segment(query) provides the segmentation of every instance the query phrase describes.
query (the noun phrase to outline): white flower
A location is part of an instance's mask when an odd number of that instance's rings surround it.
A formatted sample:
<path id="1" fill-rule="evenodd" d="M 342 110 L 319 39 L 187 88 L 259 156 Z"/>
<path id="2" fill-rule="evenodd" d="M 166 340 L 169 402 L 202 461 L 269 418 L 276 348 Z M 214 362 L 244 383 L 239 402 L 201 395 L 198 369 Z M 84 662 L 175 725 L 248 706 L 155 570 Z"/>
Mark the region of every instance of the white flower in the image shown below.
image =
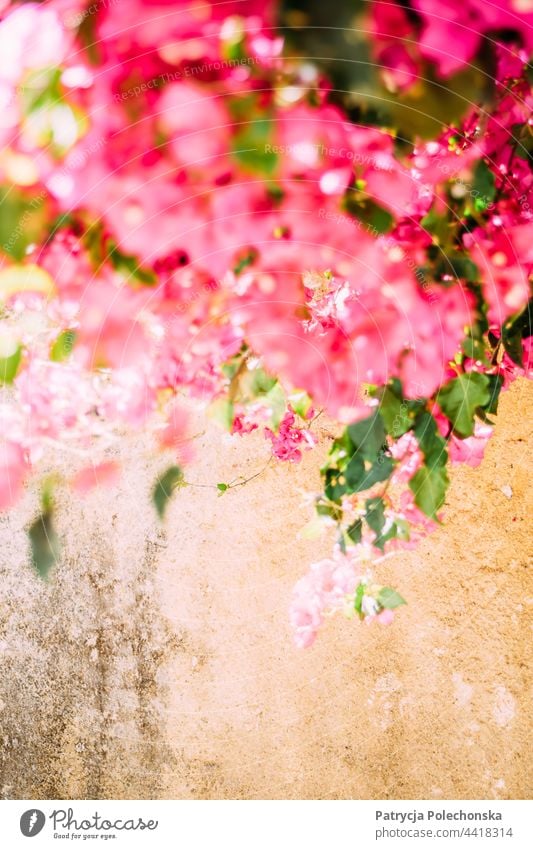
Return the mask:
<path id="1" fill-rule="evenodd" d="M 366 616 L 372 616 L 377 614 L 379 606 L 376 600 L 371 596 L 363 595 L 361 606 L 362 613 Z"/>

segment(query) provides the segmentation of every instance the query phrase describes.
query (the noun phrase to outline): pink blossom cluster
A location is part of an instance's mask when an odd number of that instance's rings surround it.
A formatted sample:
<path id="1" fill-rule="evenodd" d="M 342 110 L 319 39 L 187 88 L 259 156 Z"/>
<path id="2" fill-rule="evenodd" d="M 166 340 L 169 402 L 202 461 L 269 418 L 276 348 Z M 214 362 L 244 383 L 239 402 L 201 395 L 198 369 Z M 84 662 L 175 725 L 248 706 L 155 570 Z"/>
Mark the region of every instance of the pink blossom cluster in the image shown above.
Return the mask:
<path id="1" fill-rule="evenodd" d="M 299 462 L 302 458 L 302 450 L 312 448 L 316 443 L 315 437 L 308 429 L 295 426 L 296 417 L 293 411 L 289 408 L 281 421 L 277 433 L 275 433 L 269 428 L 265 428 L 265 436 L 272 442 L 272 449 L 274 456 L 281 460 L 293 462 Z"/>
<path id="2" fill-rule="evenodd" d="M 438 134 L 403 146 L 393 130 L 354 122 L 316 66 L 284 56 L 275 2 L 212 2 L 137 0 L 128 4 L 108 2 L 89 7 L 81 0 L 50 0 L 46 3 L 0 4 L 0 180 L 4 204 L 13 198 L 13 229 L 0 249 L 1 370 L 0 510 L 15 505 L 32 470 L 45 465 L 48 448 L 62 444 L 79 456 L 125 431 L 152 430 L 160 447 L 182 465 L 191 459 L 187 416 L 175 399 L 181 394 L 205 405 L 221 402 L 227 427 L 240 434 L 262 427 L 276 457 L 296 463 L 314 442 L 305 413 L 297 417 L 289 399 L 300 392 L 341 426 L 369 415 L 368 390 L 398 379 L 406 400 L 423 399 L 445 438 L 452 461 L 479 463 L 492 425 L 477 421 L 472 435 L 461 439 L 435 399 L 440 389 L 456 376 L 475 372 L 508 382 L 531 372 L 531 336 L 525 331 L 509 340 L 510 327 L 528 304 L 533 257 L 530 234 L 533 211 L 531 87 L 526 66 L 533 44 L 533 10 L 514 0 L 489 3 L 422 0 L 370 3 L 371 46 L 387 85 L 399 95 L 412 92 L 426 73 L 447 79 L 470 65 L 490 45 L 496 71 L 492 104 L 466 104 L 464 117 Z M 341 553 L 313 568 L 292 613 L 300 644 L 308 644 L 327 610 L 336 609 L 355 588 L 354 565 Z M 390 547 L 412 543 L 435 524 L 417 508 L 408 486 L 425 461 L 416 437 L 410 431 L 387 445 L 395 464 L 386 523 L 406 522 L 412 529 L 409 540 L 391 539 Z M 116 464 L 101 451 L 96 476 L 80 462 L 71 483 L 85 492 L 95 479 L 116 480 Z M 264 420 L 276 380 L 277 425 Z M 256 366 L 243 368 L 242 350 L 252 353 Z"/>

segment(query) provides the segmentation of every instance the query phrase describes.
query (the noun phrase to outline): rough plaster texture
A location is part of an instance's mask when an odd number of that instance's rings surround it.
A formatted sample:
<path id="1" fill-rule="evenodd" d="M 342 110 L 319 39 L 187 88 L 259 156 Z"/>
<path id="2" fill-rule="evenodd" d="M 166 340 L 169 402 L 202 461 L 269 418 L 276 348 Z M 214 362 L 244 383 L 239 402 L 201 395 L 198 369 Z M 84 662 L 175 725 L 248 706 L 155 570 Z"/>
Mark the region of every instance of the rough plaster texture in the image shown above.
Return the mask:
<path id="1" fill-rule="evenodd" d="M 7 798 L 524 798 L 531 794 L 529 635 L 532 587 L 528 577 L 528 452 L 533 395 L 530 385 L 519 381 L 503 399 L 496 433 L 480 469 L 456 469 L 449 495 L 446 524 L 414 552 L 398 554 L 382 566 L 383 579 L 394 584 L 410 602 L 390 628 L 367 627 L 338 618 L 330 621 L 314 649 L 299 653 L 291 645 L 286 613 L 292 586 L 309 562 L 329 550 L 329 542 L 296 539 L 297 531 L 310 519 L 310 507 L 302 507 L 302 491 L 317 488 L 317 455 L 308 455 L 300 467 L 276 464 L 245 486 L 219 497 L 211 489 L 197 488 L 176 495 L 163 530 L 155 522 L 146 496 L 156 474 L 141 447 L 119 488 L 96 492 L 83 502 L 65 499 L 58 516 L 65 557 L 47 586 L 29 568 L 24 526 L 36 508 L 36 493 L 29 493 L 20 509 L 0 519 L 1 796 Z M 221 439 L 206 434 L 189 479 L 207 483 L 225 481 L 261 468 L 266 447 L 262 439 Z M 320 450 L 328 449 L 326 428 Z"/>

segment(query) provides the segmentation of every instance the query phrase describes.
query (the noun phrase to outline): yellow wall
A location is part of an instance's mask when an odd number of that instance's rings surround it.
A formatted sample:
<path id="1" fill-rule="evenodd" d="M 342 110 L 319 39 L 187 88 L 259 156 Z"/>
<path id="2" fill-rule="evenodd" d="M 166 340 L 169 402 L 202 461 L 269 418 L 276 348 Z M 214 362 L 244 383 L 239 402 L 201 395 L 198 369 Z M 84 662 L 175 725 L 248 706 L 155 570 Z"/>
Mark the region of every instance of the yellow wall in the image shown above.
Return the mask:
<path id="1" fill-rule="evenodd" d="M 64 543 L 64 561 L 47 587 L 34 577 L 28 565 L 24 527 L 37 503 L 31 492 L 17 511 L 0 519 L 1 582 L 0 611 L 2 794 L 4 798 L 518 798 L 532 794 L 532 761 L 526 745 L 531 692 L 527 669 L 532 590 L 528 577 L 527 466 L 533 394 L 530 385 L 519 381 L 503 398 L 497 430 L 480 469 L 461 468 L 454 472 L 445 525 L 414 552 L 402 553 L 384 564 L 380 574 L 409 600 L 390 628 L 368 627 L 338 618 L 330 621 L 313 649 L 303 652 L 293 649 L 286 616 L 292 586 L 311 561 L 330 550 L 329 540 L 310 542 L 296 537 L 313 512 L 302 504 L 304 492 L 318 487 L 317 453 L 307 455 L 302 466 L 274 465 L 254 481 L 219 498 L 213 490 L 197 488 L 175 495 L 164 532 L 158 528 L 147 501 L 155 467 L 141 443 L 128 455 L 134 461 L 118 490 L 98 491 L 82 502 L 69 497 L 62 500 L 58 524 Z M 199 440 L 199 458 L 187 476 L 198 483 L 225 481 L 261 468 L 267 447 L 262 439 L 215 438 L 208 433 Z M 321 452 L 327 450 L 327 426 L 323 426 Z M 511 499 L 501 492 L 510 485 Z"/>

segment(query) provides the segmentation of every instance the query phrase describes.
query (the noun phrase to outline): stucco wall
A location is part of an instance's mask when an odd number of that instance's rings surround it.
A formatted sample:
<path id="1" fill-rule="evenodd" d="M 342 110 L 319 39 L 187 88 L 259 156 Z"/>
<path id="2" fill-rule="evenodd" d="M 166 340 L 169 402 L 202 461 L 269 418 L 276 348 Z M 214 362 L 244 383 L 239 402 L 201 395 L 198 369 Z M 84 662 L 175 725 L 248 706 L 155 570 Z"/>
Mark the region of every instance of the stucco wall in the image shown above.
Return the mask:
<path id="1" fill-rule="evenodd" d="M 532 794 L 532 761 L 526 744 L 531 693 L 528 666 L 531 584 L 528 574 L 527 467 L 533 395 L 530 385 L 519 381 L 502 399 L 497 431 L 480 469 L 458 469 L 453 476 L 445 525 L 414 552 L 400 554 L 383 565 L 382 575 L 410 601 L 390 628 L 366 627 L 338 618 L 330 622 L 314 648 L 302 653 L 291 646 L 286 612 L 292 585 L 310 561 L 329 550 L 329 541 L 311 542 L 295 538 L 311 514 L 302 504 L 304 490 L 317 487 L 317 455 L 308 455 L 300 467 L 276 464 L 250 483 L 219 498 L 213 490 L 197 488 L 176 495 L 164 531 L 157 526 L 147 499 L 155 472 L 140 444 L 132 466 L 117 490 L 99 490 L 83 502 L 65 499 L 58 516 L 65 558 L 46 586 L 29 569 L 24 526 L 35 509 L 36 495 L 30 492 L 19 509 L 0 519 L 1 795 L 5 798 L 517 798 Z M 260 469 L 266 449 L 262 439 L 220 440 L 206 433 L 189 479 L 212 484 Z M 511 486 L 511 499 L 500 489 Z"/>

